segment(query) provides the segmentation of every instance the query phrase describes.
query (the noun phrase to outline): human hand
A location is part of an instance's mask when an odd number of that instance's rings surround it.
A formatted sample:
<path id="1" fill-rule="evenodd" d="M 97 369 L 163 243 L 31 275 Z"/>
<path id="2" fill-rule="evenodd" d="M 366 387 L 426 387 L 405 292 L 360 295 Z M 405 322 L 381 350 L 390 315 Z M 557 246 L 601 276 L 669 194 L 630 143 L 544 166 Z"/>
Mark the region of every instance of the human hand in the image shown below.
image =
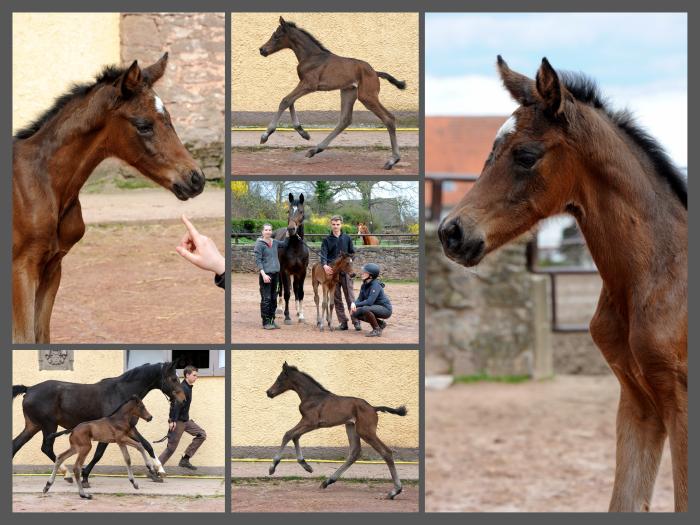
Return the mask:
<path id="1" fill-rule="evenodd" d="M 264 282 L 266 283 L 270 283 L 271 281 L 271 279 L 269 275 L 268 275 L 264 272 L 261 273 Z"/>
<path id="2" fill-rule="evenodd" d="M 176 427 L 176 423 L 175 421 L 171 421 L 168 426 L 169 430 L 170 431 L 174 431 Z"/>
<path id="3" fill-rule="evenodd" d="M 351 305 L 351 311 L 354 312 L 358 309 L 357 308 L 354 302 L 352 302 Z"/>
<path id="4" fill-rule="evenodd" d="M 199 233 L 198 231 L 185 215 L 182 215 L 181 220 L 185 224 L 187 231 L 176 248 L 177 253 L 194 265 L 200 268 L 214 272 L 218 275 L 224 274 L 225 268 L 225 260 L 219 251 L 214 241 L 206 236 Z"/>
<path id="5" fill-rule="evenodd" d="M 334 272 L 332 268 L 328 265 L 324 265 L 323 268 L 325 272 L 328 276 L 332 276 Z"/>

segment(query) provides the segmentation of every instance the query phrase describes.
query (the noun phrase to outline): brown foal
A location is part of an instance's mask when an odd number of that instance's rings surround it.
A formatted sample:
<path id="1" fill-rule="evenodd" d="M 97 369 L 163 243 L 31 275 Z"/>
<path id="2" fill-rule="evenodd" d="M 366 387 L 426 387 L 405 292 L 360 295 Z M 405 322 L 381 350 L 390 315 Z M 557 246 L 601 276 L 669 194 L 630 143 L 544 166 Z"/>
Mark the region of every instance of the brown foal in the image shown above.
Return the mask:
<path id="1" fill-rule="evenodd" d="M 576 218 L 604 283 L 596 312 L 590 324 L 591 334 L 620 383 L 621 391 L 617 420 L 616 470 L 610 511 L 648 511 L 664 443 L 670 438 L 676 511 L 688 509 L 687 358 L 687 187 L 684 179 L 655 140 L 639 128 L 627 112 L 615 112 L 606 107 L 593 82 L 580 75 L 556 72 L 544 58 L 535 80 L 511 70 L 499 56 L 498 66 L 504 85 L 520 106 L 499 131 L 491 153 L 476 184 L 443 221 L 438 232 L 447 256 L 464 266 L 476 265 L 485 255 L 533 227 L 540 220 L 565 211 Z"/>
<path id="2" fill-rule="evenodd" d="M 333 331 L 332 321 L 334 304 L 333 297 L 340 278 L 341 273 L 349 274 L 351 278 L 354 278 L 352 267 L 352 256 L 341 252 L 331 267 L 333 271 L 332 275 L 327 275 L 321 263 L 315 263 L 312 268 L 312 284 L 314 292 L 314 299 L 317 310 L 317 326 L 320 331 L 324 331 L 323 319 L 322 313 L 325 315 L 329 330 Z M 319 286 L 321 286 L 323 295 L 322 308 L 319 310 Z"/>
<path id="3" fill-rule="evenodd" d="M 377 412 L 385 412 L 404 417 L 408 413 L 404 405 L 396 409 L 383 406 L 373 406 L 363 399 L 336 395 L 326 389 L 312 377 L 285 362 L 280 373 L 275 382 L 266 392 L 268 398 L 273 398 L 289 390 L 296 392 L 300 399 L 299 409 L 302 415 L 301 421 L 284 434 L 282 444 L 269 469 L 269 474 L 273 475 L 281 459 L 284 449 L 289 441 L 293 441 L 296 451 L 298 463 L 308 472 L 313 472 L 312 467 L 306 463 L 300 448 L 299 439 L 302 435 L 319 428 L 327 428 L 344 424 L 349 439 L 350 451 L 346 462 L 320 485 L 324 489 L 334 482 L 360 457 L 361 449 L 360 437 L 379 453 L 387 464 L 395 487 L 386 497 L 393 500 L 403 489 L 396 470 L 391 449 L 380 440 L 376 433 L 378 418 Z"/>
<path id="4" fill-rule="evenodd" d="M 70 447 L 56 458 L 52 473 L 43 490 L 44 494 L 48 492 L 55 480 L 56 474 L 64 461 L 73 455 L 78 454 L 73 470 L 80 497 L 86 499 L 92 499 L 91 495 L 86 493 L 80 480 L 81 469 L 94 441 L 102 443 L 116 443 L 120 448 L 127 466 L 128 477 L 134 488 L 138 489 L 131 467 L 131 461 L 126 445 L 136 448 L 142 455 L 149 469 L 153 470 L 156 466 L 146 452 L 142 444 L 131 435 L 134 430 L 139 419 L 151 421 L 152 417 L 139 397 L 134 395 L 111 415 L 103 418 L 78 424 L 75 428 L 52 434 L 52 438 L 69 433 Z"/>
<path id="5" fill-rule="evenodd" d="M 371 235 L 368 226 L 364 223 L 358 223 L 358 235 L 362 236 L 363 241 L 363 245 L 367 245 L 376 246 L 380 245 L 380 240 L 378 237 Z"/>
<path id="6" fill-rule="evenodd" d="M 143 174 L 171 191 L 181 200 L 196 196 L 203 190 L 205 179 L 195 161 L 180 141 L 174 129 L 168 112 L 152 87 L 165 73 L 168 54 L 149 67 L 141 69 L 135 60 L 127 69 L 107 67 L 93 84 L 76 85 L 36 121 L 15 135 L 13 145 L 13 343 L 50 343 L 50 319 L 61 276 L 61 261 L 75 243 L 83 237 L 85 230 L 79 198 L 80 189 L 98 164 L 108 157 L 117 157 L 139 170 Z"/>
<path id="7" fill-rule="evenodd" d="M 384 164 L 384 169 L 390 170 L 400 159 L 394 115 L 382 105 L 379 99 L 380 84 L 379 79 L 384 78 L 399 89 L 405 89 L 406 83 L 398 80 L 388 73 L 375 71 L 370 64 L 362 60 L 335 55 L 322 45 L 313 35 L 280 17 L 278 27 L 267 42 L 259 50 L 261 55 L 265 57 L 283 49 L 292 49 L 298 60 L 297 73 L 300 80 L 297 86 L 281 101 L 277 112 L 267 129 L 261 136 L 261 144 L 266 143 L 270 135 L 276 130 L 279 120 L 286 109 L 289 109 L 294 128 L 304 139 L 310 140 L 310 136 L 302 127 L 296 114 L 294 103 L 303 96 L 318 91 L 328 91 L 341 90 L 341 114 L 340 121 L 334 130 L 318 145 L 307 152 L 306 156 L 311 157 L 327 148 L 331 141 L 352 123 L 353 104 L 359 99 L 362 104 L 379 118 L 388 129 L 392 150 L 392 157 Z"/>

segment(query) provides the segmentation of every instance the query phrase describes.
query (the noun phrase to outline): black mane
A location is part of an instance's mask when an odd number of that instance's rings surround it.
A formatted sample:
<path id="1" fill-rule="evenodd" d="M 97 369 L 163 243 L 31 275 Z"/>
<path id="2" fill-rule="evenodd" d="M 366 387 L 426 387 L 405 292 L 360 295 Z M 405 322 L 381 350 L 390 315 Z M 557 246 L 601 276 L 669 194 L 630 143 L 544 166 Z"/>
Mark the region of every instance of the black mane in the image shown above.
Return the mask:
<path id="1" fill-rule="evenodd" d="M 331 53 L 331 51 L 326 48 L 318 39 L 305 29 L 299 27 L 293 22 L 285 21 L 285 25 L 296 29 L 307 36 L 316 45 L 324 52 Z"/>
<path id="2" fill-rule="evenodd" d="M 630 137 L 634 143 L 642 149 L 649 157 L 657 173 L 668 182 L 672 190 L 687 210 L 687 182 L 658 141 L 654 138 L 636 122 L 632 114 L 627 110 L 614 110 L 609 107 L 608 103 L 602 96 L 596 83 L 584 74 L 568 72 L 557 72 L 563 84 L 576 100 L 604 111 L 614 123 Z"/>
<path id="3" fill-rule="evenodd" d="M 144 364 L 126 371 L 122 375 L 112 378 L 103 379 L 102 381 L 110 381 L 114 380 L 119 381 L 131 381 L 138 377 L 142 377 L 147 373 L 152 373 L 157 369 L 159 373 L 159 378 L 163 368 L 163 363 L 157 363 L 153 364 L 149 363 Z"/>
<path id="4" fill-rule="evenodd" d="M 95 86 L 115 82 L 127 69 L 114 66 L 106 66 L 92 83 L 75 83 L 66 93 L 55 99 L 52 106 L 31 123 L 15 133 L 14 139 L 26 139 L 34 135 L 44 125 L 60 112 L 67 104 L 76 99 L 85 97 Z"/>
<path id="5" fill-rule="evenodd" d="M 300 370 L 295 366 L 289 365 L 288 370 L 294 371 L 300 374 L 305 377 L 324 392 L 330 393 L 331 392 L 327 389 L 311 376 L 308 374 Z"/>

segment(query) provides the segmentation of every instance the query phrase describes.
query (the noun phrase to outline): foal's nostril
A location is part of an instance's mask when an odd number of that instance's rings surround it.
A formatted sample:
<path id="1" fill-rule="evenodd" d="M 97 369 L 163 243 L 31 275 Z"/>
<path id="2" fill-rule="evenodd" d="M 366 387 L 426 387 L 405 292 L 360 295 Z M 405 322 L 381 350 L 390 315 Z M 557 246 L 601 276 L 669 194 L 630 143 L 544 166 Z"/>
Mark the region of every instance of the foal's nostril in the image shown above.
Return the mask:
<path id="1" fill-rule="evenodd" d="M 447 222 L 443 222 L 438 231 L 439 237 L 443 245 L 447 248 L 454 249 L 459 247 L 463 241 L 463 230 L 459 218 L 455 218 Z"/>
<path id="2" fill-rule="evenodd" d="M 205 179 L 202 173 L 197 170 L 192 170 L 190 173 L 190 184 L 194 190 L 198 190 L 203 187 L 205 183 Z"/>

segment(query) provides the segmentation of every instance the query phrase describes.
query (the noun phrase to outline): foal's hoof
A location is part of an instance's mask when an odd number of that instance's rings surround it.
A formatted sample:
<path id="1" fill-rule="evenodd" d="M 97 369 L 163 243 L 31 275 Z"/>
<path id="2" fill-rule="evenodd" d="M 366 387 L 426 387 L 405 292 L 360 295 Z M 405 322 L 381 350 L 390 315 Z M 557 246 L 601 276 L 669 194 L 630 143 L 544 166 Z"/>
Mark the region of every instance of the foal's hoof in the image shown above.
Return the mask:
<path id="1" fill-rule="evenodd" d="M 393 159 L 393 158 L 387 161 L 383 167 L 383 169 L 387 170 L 391 170 L 395 164 L 397 164 L 400 160 L 400 156 L 399 158 Z"/>
<path id="2" fill-rule="evenodd" d="M 313 469 L 306 461 L 302 459 L 303 460 L 298 460 L 298 462 L 302 467 L 303 469 L 309 473 L 313 473 Z"/>
<path id="3" fill-rule="evenodd" d="M 387 499 L 393 500 L 394 498 L 402 492 L 402 487 L 397 488 L 399 489 L 395 489 L 390 492 L 387 496 Z"/>
<path id="4" fill-rule="evenodd" d="M 90 484 L 88 480 L 84 480 L 81 482 L 81 486 L 84 488 L 91 488 Z"/>
<path id="5" fill-rule="evenodd" d="M 260 142 L 260 144 L 265 144 L 267 141 L 271 133 L 265 132 L 261 135 Z"/>
<path id="6" fill-rule="evenodd" d="M 139 487 L 136 481 L 135 480 L 131 482 L 134 488 L 134 489 L 138 490 L 139 488 Z"/>
<path id="7" fill-rule="evenodd" d="M 323 151 L 323 149 L 321 148 L 313 148 L 309 150 L 308 150 L 305 156 L 308 158 L 310 158 L 319 153 Z"/>
<path id="8" fill-rule="evenodd" d="M 321 483 L 320 488 L 325 489 L 330 485 L 334 483 L 337 481 L 331 478 L 328 478 Z"/>
<path id="9" fill-rule="evenodd" d="M 51 485 L 48 481 L 43 489 L 43 493 L 46 494 L 49 490 L 51 486 Z"/>
<path id="10" fill-rule="evenodd" d="M 308 140 L 311 138 L 309 134 L 306 130 L 304 130 L 302 126 L 295 126 L 294 128 L 303 139 Z"/>
<path id="11" fill-rule="evenodd" d="M 92 495 L 90 494 L 80 494 L 80 496 L 82 499 L 86 499 L 90 500 L 92 499 Z"/>
<path id="12" fill-rule="evenodd" d="M 273 475 L 275 473 L 276 467 L 277 466 L 273 465 L 269 467 L 269 475 Z"/>

